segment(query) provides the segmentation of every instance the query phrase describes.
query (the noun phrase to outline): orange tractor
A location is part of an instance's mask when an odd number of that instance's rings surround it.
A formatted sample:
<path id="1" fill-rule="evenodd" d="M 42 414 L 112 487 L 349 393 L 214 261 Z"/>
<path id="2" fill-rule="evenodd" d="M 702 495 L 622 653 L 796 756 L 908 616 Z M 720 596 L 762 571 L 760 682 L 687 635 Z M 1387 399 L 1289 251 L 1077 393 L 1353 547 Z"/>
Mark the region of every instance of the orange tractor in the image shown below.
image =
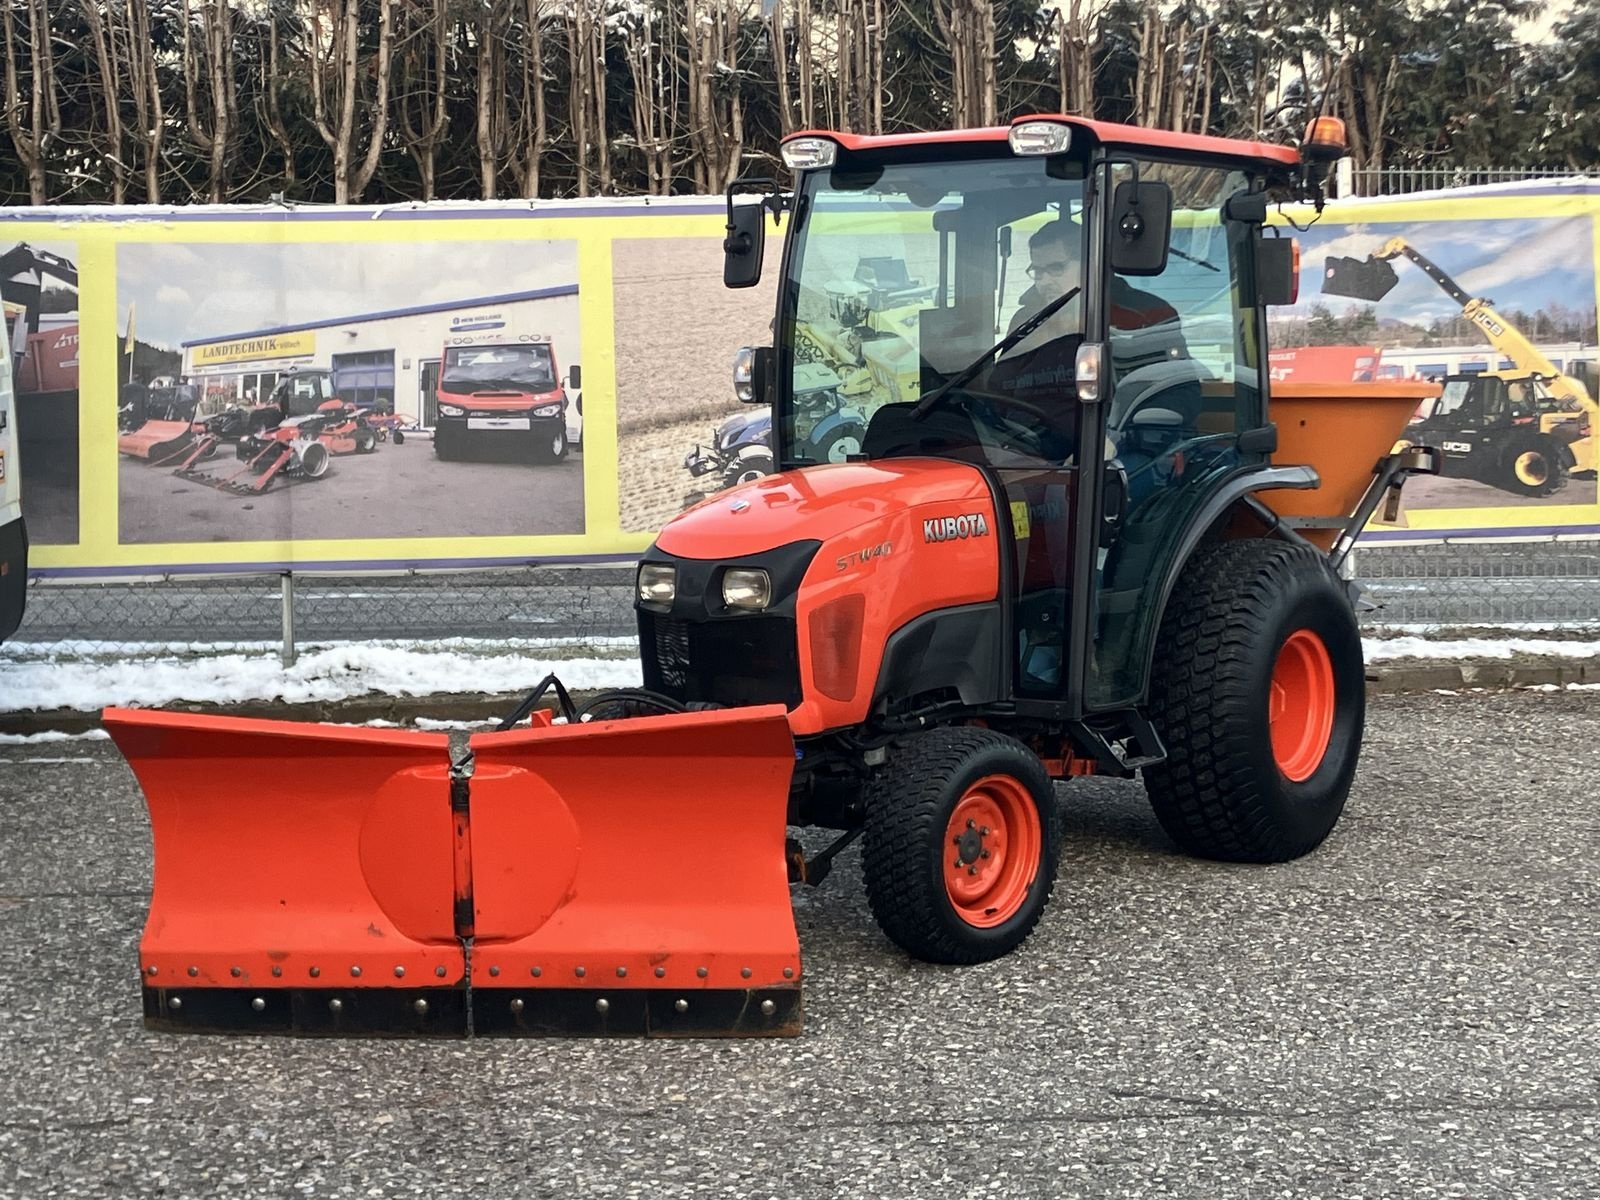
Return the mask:
<path id="1" fill-rule="evenodd" d="M 1160 132 L 1052 115 L 992 129 L 885 137 L 810 132 L 783 143 L 794 189 L 745 179 L 730 189 L 724 282 L 747 287 L 760 276 L 766 214 L 790 213 L 773 344 L 743 358 L 741 392 L 772 409 L 778 472 L 717 495 L 669 522 L 637 568 L 642 687 L 573 702 L 553 679 L 455 758 L 444 735 L 110 709 L 104 721 L 142 782 L 155 832 L 155 889 L 139 955 L 147 1023 L 160 1028 L 313 1033 L 771 1035 L 800 1029 L 801 962 L 788 887 L 822 880 L 840 849 L 859 836 L 869 905 L 890 941 L 922 961 L 968 965 L 1009 954 L 1036 928 L 1055 883 L 1061 827 L 1053 784 L 1085 775 L 1141 776 L 1159 821 L 1182 851 L 1229 861 L 1276 862 L 1308 853 L 1329 836 L 1345 805 L 1363 736 L 1364 678 L 1353 585 L 1339 571 L 1354 537 L 1409 473 L 1437 468 L 1430 449 L 1388 453 L 1427 385 L 1271 386 L 1265 306 L 1293 300 L 1298 255 L 1267 221 L 1276 202 L 1321 202 L 1326 167 L 1343 151 L 1338 122 L 1315 121 L 1300 149 Z M 866 254 L 892 254 L 932 287 L 872 342 L 861 451 L 836 464 L 808 460 L 795 402 L 797 327 L 822 318 L 831 284 Z M 878 361 L 918 364 L 920 392 L 904 396 L 905 372 L 870 371 Z M 815 854 L 787 834 L 809 827 L 838 835 Z"/>

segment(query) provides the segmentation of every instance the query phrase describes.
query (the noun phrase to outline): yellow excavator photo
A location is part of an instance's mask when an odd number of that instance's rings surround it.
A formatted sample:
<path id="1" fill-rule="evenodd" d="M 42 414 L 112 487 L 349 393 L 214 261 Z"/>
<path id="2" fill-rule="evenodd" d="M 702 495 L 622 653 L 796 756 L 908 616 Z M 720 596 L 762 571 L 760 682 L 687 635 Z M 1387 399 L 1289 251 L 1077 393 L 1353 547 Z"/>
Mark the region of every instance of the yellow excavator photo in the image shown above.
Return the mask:
<path id="1" fill-rule="evenodd" d="M 1480 330 L 1499 355 L 1511 361 L 1512 367 L 1446 378 L 1444 391 L 1429 411 L 1408 429 L 1407 440 L 1437 446 L 1443 453 L 1443 475 L 1475 479 L 1517 495 L 1543 497 L 1562 490 L 1571 474 L 1593 475 L 1596 469 L 1595 430 L 1600 409 L 1587 385 L 1559 368 L 1484 298 L 1470 296 L 1451 277 L 1401 237 L 1393 237 L 1366 259 L 1328 257 L 1322 292 L 1373 302 L 1383 299 L 1399 281 L 1391 262 L 1403 256 L 1416 265 L 1462 308 L 1462 314 Z"/>

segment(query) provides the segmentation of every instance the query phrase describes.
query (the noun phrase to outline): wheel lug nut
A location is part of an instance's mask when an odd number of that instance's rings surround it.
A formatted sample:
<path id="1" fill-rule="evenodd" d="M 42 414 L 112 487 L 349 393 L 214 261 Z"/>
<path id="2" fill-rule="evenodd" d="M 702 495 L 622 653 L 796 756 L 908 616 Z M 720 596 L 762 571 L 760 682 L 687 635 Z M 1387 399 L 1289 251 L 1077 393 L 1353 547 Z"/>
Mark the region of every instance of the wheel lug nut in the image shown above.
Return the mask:
<path id="1" fill-rule="evenodd" d="M 976 822 L 972 819 L 968 819 L 966 826 L 969 830 L 976 828 Z"/>
<path id="2" fill-rule="evenodd" d="M 988 836 L 991 831 L 989 827 L 985 826 L 979 830 L 981 836 Z"/>
<path id="3" fill-rule="evenodd" d="M 984 859 L 989 859 L 991 856 L 991 851 L 985 848 L 981 853 L 981 857 Z"/>
<path id="4" fill-rule="evenodd" d="M 976 866 L 971 866 L 968 870 L 969 875 L 975 876 L 978 874 L 978 870 Z"/>

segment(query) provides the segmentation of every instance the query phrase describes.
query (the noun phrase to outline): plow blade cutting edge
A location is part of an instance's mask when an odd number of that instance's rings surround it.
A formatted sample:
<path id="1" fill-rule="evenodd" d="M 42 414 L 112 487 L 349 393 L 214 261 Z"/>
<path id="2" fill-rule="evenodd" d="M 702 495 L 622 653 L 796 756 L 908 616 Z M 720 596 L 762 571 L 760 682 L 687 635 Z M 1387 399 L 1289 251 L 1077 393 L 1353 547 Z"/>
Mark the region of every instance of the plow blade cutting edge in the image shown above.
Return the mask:
<path id="1" fill-rule="evenodd" d="M 781 705 L 575 725 L 533 727 L 472 738 L 470 758 L 452 767 L 446 735 L 115 709 L 102 718 L 143 788 L 155 840 L 154 888 L 139 951 L 146 1024 L 169 1030 L 446 1037 L 479 1034 L 709 1036 L 794 1034 L 800 1024 L 800 963 L 784 858 L 785 813 L 795 750 Z"/>

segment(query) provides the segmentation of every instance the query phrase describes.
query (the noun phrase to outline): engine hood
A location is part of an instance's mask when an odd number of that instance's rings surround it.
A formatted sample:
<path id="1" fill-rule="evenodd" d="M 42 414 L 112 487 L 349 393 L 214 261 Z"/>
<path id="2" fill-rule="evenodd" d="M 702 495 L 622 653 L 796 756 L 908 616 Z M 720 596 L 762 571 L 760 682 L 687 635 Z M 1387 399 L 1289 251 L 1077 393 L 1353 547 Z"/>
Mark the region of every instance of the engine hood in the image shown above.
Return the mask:
<path id="1" fill-rule="evenodd" d="M 719 450 L 733 445 L 758 438 L 764 440 L 770 430 L 771 420 L 770 410 L 764 408 L 756 411 L 734 414 L 719 424 L 715 434 L 715 445 Z"/>
<path id="2" fill-rule="evenodd" d="M 666 553 L 684 558 L 723 559 L 757 554 L 803 539 L 825 542 L 855 529 L 929 505 L 951 502 L 989 503 L 991 493 L 976 467 L 944 460 L 908 458 L 873 462 L 814 466 L 770 476 L 724 491 L 679 515 L 662 529 L 655 545 Z"/>

